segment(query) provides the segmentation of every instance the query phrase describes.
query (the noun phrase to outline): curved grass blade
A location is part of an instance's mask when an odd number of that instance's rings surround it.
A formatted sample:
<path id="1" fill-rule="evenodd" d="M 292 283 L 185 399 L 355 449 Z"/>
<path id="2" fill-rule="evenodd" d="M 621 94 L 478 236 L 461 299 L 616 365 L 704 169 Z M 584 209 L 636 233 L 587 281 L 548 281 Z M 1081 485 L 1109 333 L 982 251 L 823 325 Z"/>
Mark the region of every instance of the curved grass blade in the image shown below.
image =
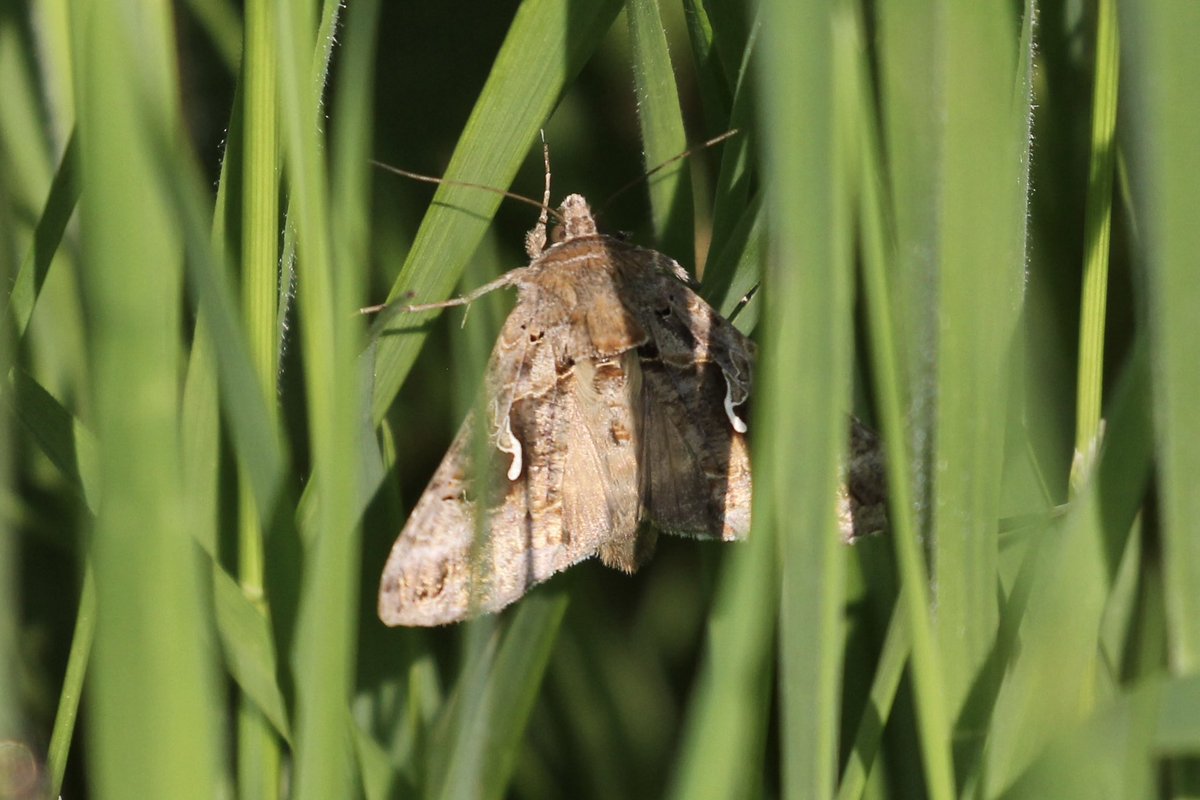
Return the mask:
<path id="1" fill-rule="evenodd" d="M 607 32 L 620 6 L 620 0 L 577 3 L 566 0 L 532 0 L 521 4 L 444 175 L 446 179 L 504 188 L 510 183 L 535 136 L 562 93 Z M 439 186 L 388 300 L 412 296 L 425 303 L 447 298 L 457 282 L 464 265 L 477 246 L 501 199 L 496 194 L 446 184 Z M 413 314 L 391 321 L 382 333 L 377 352 L 373 418 L 380 421 L 398 391 L 426 336 L 421 327 L 433 314 Z"/>

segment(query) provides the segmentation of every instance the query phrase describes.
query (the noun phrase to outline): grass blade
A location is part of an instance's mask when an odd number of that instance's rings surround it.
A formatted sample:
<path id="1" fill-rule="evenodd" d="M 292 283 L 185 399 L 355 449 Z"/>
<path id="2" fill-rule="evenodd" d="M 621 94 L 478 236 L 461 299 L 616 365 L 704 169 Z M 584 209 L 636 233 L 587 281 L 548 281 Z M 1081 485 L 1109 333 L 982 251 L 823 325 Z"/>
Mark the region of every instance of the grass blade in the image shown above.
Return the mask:
<path id="1" fill-rule="evenodd" d="M 1200 669 L 1200 538 L 1195 525 L 1200 516 L 1200 501 L 1195 490 L 1195 478 L 1200 472 L 1200 412 L 1194 401 L 1200 389 L 1200 342 L 1195 334 L 1195 310 L 1200 299 L 1200 272 L 1196 268 L 1200 239 L 1194 216 L 1200 209 L 1200 159 L 1193 144 L 1200 131 L 1200 111 L 1188 89 L 1200 78 L 1200 54 L 1194 46 L 1200 29 L 1200 8 L 1154 1 L 1135 13 L 1131 8 L 1121 19 L 1130 33 L 1130 48 L 1137 92 L 1134 108 L 1138 122 L 1134 140 L 1146 178 L 1139 216 L 1144 222 L 1149 298 L 1149 326 L 1153 348 L 1156 446 L 1158 456 L 1170 662 L 1173 672 L 1184 675 Z"/>
<path id="2" fill-rule="evenodd" d="M 1093 453 L 1100 433 L 1101 396 L 1103 381 L 1105 325 L 1109 273 L 1108 269 L 1116 146 L 1115 138 L 1118 77 L 1118 45 L 1115 0 L 1102 0 L 1097 7 L 1096 57 L 1092 98 L 1091 155 L 1084 235 L 1086 244 L 1080 318 L 1075 451 L 1072 473 L 1072 484 L 1083 479 L 1089 453 Z"/>
<path id="3" fill-rule="evenodd" d="M 65 230 L 78 201 L 80 188 L 76 174 L 78 157 L 76 136 L 73 132 L 51 185 L 44 210 L 38 221 L 31 245 L 12 284 L 8 305 L 10 317 L 13 321 L 18 339 L 23 336 L 50 267 L 52 258 L 57 251 Z"/>
<path id="4" fill-rule="evenodd" d="M 1143 336 L 1135 345 L 1111 402 L 1106 433 L 1094 474 L 1071 505 L 1061 527 L 1043 536 L 1030 556 L 1035 562 L 1020 651 L 1006 675 L 994 705 L 987 748 L 987 792 L 992 795 L 1006 788 L 1029 764 L 1042 747 L 1088 713 L 1094 705 L 1096 655 L 1102 615 L 1110 584 L 1149 477 L 1151 449 L 1149 348 Z"/>
<path id="5" fill-rule="evenodd" d="M 171 23 L 163 7 L 129 1 L 118 15 L 84 3 L 75 5 L 74 44 L 81 81 L 79 109 L 81 185 L 98 190 L 81 198 L 81 225 L 88 268 L 83 272 L 93 359 L 92 400 L 95 405 L 102 502 L 92 546 L 97 592 L 97 612 L 90 713 L 92 785 L 98 797 L 213 797 L 218 771 L 214 664 L 204 654 L 197 632 L 208 628 L 201 611 L 198 568 L 182 512 L 177 420 L 182 278 L 179 224 L 163 191 L 156 154 L 159 140 L 180 141 L 179 110 L 169 103 L 179 92 L 173 81 Z"/>
<path id="6" fill-rule="evenodd" d="M 843 154 L 835 136 L 833 3 L 826 0 L 778 0 L 763 4 L 760 118 L 764 140 L 769 250 L 763 291 L 767 293 L 755 437 L 754 536 L 769 527 L 776 531 L 781 564 L 780 639 L 781 743 L 784 797 L 830 797 L 836 781 L 845 555 L 834 524 L 839 461 L 845 446 L 850 387 L 851 310 L 848 194 L 839 171 Z"/>
<path id="7" fill-rule="evenodd" d="M 647 170 L 654 169 L 685 150 L 688 146 L 673 69 L 657 0 L 626 0 L 626 10 L 632 50 L 634 81 L 644 149 L 644 165 Z M 692 189 L 687 159 L 680 159 L 649 177 L 651 214 L 655 239 L 662 251 L 693 270 L 695 265 L 693 227 Z"/>
<path id="8" fill-rule="evenodd" d="M 508 186 L 535 136 L 564 89 L 605 34 L 620 7 L 619 0 L 579 4 L 564 0 L 534 0 L 521 5 L 445 172 L 445 179 L 499 187 Z M 388 300 L 413 295 L 425 303 L 448 297 L 501 201 L 498 194 L 444 184 L 440 185 Z M 385 328 L 377 347 L 375 392 L 372 405 L 375 421 L 380 420 L 398 391 L 425 338 L 422 327 L 431 315 L 411 314 Z"/>
<path id="9" fill-rule="evenodd" d="M 464 670 L 459 686 L 447 712 L 449 752 L 444 757 L 444 770 L 433 778 L 428 795 L 450 799 L 465 797 L 504 798 L 526 724 L 549 660 L 550 652 L 567 605 L 566 597 L 538 593 L 521 602 L 497 649 L 484 648 L 474 668 Z"/>
<path id="10" fill-rule="evenodd" d="M 772 529 L 764 527 L 727 559 L 708 626 L 704 659 L 697 685 L 688 708 L 680 752 L 667 796 L 676 800 L 734 798 L 752 794 L 761 780 L 763 753 L 767 731 L 772 671 L 771 657 L 776 615 L 773 605 L 778 595 L 778 572 L 775 566 L 776 544 Z"/>

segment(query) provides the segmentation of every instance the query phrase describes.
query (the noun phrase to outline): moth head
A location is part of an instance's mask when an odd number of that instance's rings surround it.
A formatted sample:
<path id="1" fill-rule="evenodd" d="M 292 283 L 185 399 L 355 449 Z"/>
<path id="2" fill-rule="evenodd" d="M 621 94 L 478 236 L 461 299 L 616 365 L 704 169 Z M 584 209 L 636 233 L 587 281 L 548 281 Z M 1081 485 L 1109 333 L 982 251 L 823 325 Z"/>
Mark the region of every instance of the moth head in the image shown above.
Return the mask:
<path id="1" fill-rule="evenodd" d="M 555 243 L 572 240 L 580 237 L 597 235 L 597 229 L 592 213 L 585 199 L 580 194 L 571 194 L 565 198 L 559 209 L 558 214 L 560 221 L 554 228 L 551 234 L 551 240 Z"/>

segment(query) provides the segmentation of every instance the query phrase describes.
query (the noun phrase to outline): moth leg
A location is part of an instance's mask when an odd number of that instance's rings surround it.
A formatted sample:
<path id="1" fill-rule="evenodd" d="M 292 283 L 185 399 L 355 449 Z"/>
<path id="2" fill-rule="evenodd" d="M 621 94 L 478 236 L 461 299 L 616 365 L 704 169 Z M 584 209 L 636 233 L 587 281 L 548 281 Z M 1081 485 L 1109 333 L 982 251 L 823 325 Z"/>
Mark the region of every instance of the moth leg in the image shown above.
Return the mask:
<path id="1" fill-rule="evenodd" d="M 404 313 L 414 313 L 468 305 L 489 293 L 517 282 L 519 273 L 524 269 L 516 269 L 508 272 L 496 279 L 464 295 L 439 302 L 398 306 L 391 303 L 386 303 L 360 308 L 359 313 L 365 315 L 380 313 L 384 314 L 380 321 L 387 319 L 394 315 Z"/>

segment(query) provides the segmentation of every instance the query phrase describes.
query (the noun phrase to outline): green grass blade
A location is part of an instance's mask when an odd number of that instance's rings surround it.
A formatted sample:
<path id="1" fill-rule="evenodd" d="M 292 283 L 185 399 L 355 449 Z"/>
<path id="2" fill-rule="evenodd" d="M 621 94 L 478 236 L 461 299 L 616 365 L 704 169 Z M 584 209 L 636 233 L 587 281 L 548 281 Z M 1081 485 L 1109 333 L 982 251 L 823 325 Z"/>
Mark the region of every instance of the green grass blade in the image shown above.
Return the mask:
<path id="1" fill-rule="evenodd" d="M 1169 755 L 1190 755 L 1200 750 L 1200 677 L 1193 675 L 1170 679 L 1165 682 L 1161 711 L 1154 735 L 1154 745 L 1157 752 Z"/>
<path id="2" fill-rule="evenodd" d="M 648 172 L 684 151 L 688 145 L 673 68 L 657 0 L 626 0 L 626 11 L 632 51 L 634 83 L 643 144 L 644 166 Z M 656 242 L 662 251 L 694 271 L 693 205 L 690 166 L 684 158 L 658 171 L 649 178 L 651 217 Z"/>
<path id="3" fill-rule="evenodd" d="M 245 50 L 241 78 L 243 104 L 240 243 L 241 303 L 250 354 L 271 425 L 278 425 L 275 397 L 279 370 L 277 340 L 279 298 L 279 147 L 277 83 L 273 9 L 268 0 L 253 0 L 245 5 Z M 282 717 L 282 696 L 278 698 L 279 707 L 267 705 L 277 698 L 264 701 L 262 691 L 255 694 L 244 677 L 238 682 L 245 692 L 239 699 L 237 735 L 239 786 L 246 796 L 276 797 L 280 792 L 281 751 L 276 731 L 287 730 Z M 265 586 L 263 515 L 257 511 L 253 476 L 243 469 L 238 477 L 238 579 L 241 589 L 240 597 L 258 613 L 242 615 L 247 622 L 262 622 L 262 632 L 269 633 L 269 608 Z M 245 640 L 247 629 L 232 632 L 218 613 L 218 630 L 224 635 L 227 654 Z M 275 687 L 274 652 L 260 652 L 271 657 L 269 677 L 254 687 Z M 226 587 L 217 570 L 217 600 L 235 601 L 219 592 Z"/>
<path id="4" fill-rule="evenodd" d="M 218 630 L 227 667 L 245 696 L 271 725 L 275 734 L 285 740 L 290 740 L 291 734 L 286 707 L 278 682 L 274 640 L 268 620 L 260 606 L 246 598 L 243 588 L 217 564 L 212 563 L 214 605 Z M 243 786 L 265 785 L 271 781 L 264 775 L 248 776 L 239 764 L 239 784 Z"/>
<path id="5" fill-rule="evenodd" d="M 23 370 L 17 369 L 12 374 L 11 392 L 6 392 L 2 395 L 11 401 L 11 407 L 16 416 L 46 456 L 78 492 L 93 515 L 99 507 L 100 477 L 98 458 L 94 436 L 44 388 Z"/>
<path id="6" fill-rule="evenodd" d="M 838 788 L 837 800 L 852 800 L 863 796 L 868 777 L 878 756 L 883 730 L 887 722 L 911 649 L 911 641 L 903 608 L 898 604 L 893 613 L 870 690 L 867 710 L 860 721 Z"/>
<path id="7" fill-rule="evenodd" d="M 936 634 L 943 659 L 945 710 L 960 728 L 978 729 L 979 710 L 966 708 L 967 695 L 985 666 L 998 626 L 997 579 L 999 497 L 1010 356 L 1024 289 L 1023 219 L 1027 197 L 1021 190 L 1022 151 L 1027 145 L 1027 133 L 1013 125 L 1013 88 L 1017 71 L 1017 31 L 1010 8 L 999 4 L 967 8 L 950 5 L 941 41 L 946 50 L 941 184 L 939 188 L 937 398 L 933 538 L 931 578 L 936 591 Z M 1015 110 L 1018 120 L 1027 120 L 1030 112 L 1027 106 Z"/>
<path id="8" fill-rule="evenodd" d="M 60 795 L 71 744 L 75 731 L 77 715 L 95 635 L 96 613 L 96 594 L 94 574 L 89 565 L 85 570 L 81 589 L 79 606 L 73 631 L 66 669 L 47 754 L 48 795 L 56 798 Z"/>
<path id="9" fill-rule="evenodd" d="M 764 245 L 764 220 L 762 194 L 751 199 L 744 207 L 743 214 L 731 231 L 721 250 L 710 256 L 700 294 L 726 317 L 732 314 L 758 285 L 762 277 L 762 266 L 765 260 Z M 762 302 L 749 302 L 738 314 L 735 321 L 738 327 L 745 332 L 753 330 Z"/>
<path id="10" fill-rule="evenodd" d="M 766 301 L 754 435 L 755 458 L 754 536 L 769 527 L 777 532 L 781 566 L 780 635 L 781 748 L 783 796 L 795 798 L 831 796 L 836 781 L 845 555 L 834 521 L 839 461 L 845 448 L 850 387 L 851 298 L 850 293 L 850 217 L 835 120 L 839 110 L 834 100 L 833 2 L 826 0 L 777 0 L 762 4 L 760 111 L 764 143 L 769 250 L 763 289 Z"/>
<path id="11" fill-rule="evenodd" d="M 223 409 L 231 431 L 231 441 L 240 466 L 244 469 L 254 489 L 255 507 L 263 524 L 267 524 L 284 484 L 285 455 L 279 428 L 273 420 L 251 357 L 248 338 L 236 308 L 237 304 L 219 242 L 214 246 L 201 180 L 193 163 L 184 163 L 176 166 L 165 189 L 172 204 L 181 216 L 188 257 L 186 271 L 191 295 L 196 299 L 198 313 L 205 321 L 198 331 L 211 337 L 211 349 L 215 356 Z M 169 162 L 167 154 L 160 147 L 156 152 L 164 169 Z"/>
<path id="12" fill-rule="evenodd" d="M 1108 795 L 1126 798 L 1150 798 L 1162 796 L 1155 788 L 1157 783 L 1153 733 L 1161 716 L 1164 688 L 1162 680 L 1152 680 L 1128 693 L 1046 748 L 1013 786 L 1003 793 L 1005 800 L 1030 799 L 1050 797 L 1082 800 Z"/>
<path id="13" fill-rule="evenodd" d="M 323 5 L 318 29 L 307 5 L 276 4 L 275 30 L 279 63 L 280 120 L 291 207 L 290 220 L 297 230 L 298 278 L 297 310 L 302 320 L 300 341 L 317 506 L 301 588 L 297 640 L 292 656 L 296 677 L 295 756 L 294 792 L 297 799 L 339 797 L 351 794 L 356 784 L 345 720 L 351 692 L 356 646 L 352 612 L 357 606 L 357 574 L 359 535 L 355 506 L 359 491 L 358 463 L 350 446 L 358 433 L 358 389 L 356 323 L 351 313 L 360 303 L 352 269 L 335 274 L 335 235 L 328 206 L 329 190 L 319 126 L 319 88 L 324 82 L 330 33 L 340 5 L 332 1 Z"/>
<path id="14" fill-rule="evenodd" d="M 619 0 L 580 4 L 562 0 L 534 0 L 521 5 L 444 174 L 444 178 L 503 188 L 510 183 L 530 145 L 564 89 L 605 34 L 620 7 Z M 393 300 L 411 294 L 422 302 L 437 301 L 449 295 L 500 203 L 500 197 L 490 192 L 444 184 L 439 187 L 389 298 Z M 422 328 L 431 315 L 411 315 L 391 323 L 382 335 L 377 349 L 375 392 L 372 405 L 375 420 L 381 419 L 398 391 L 425 338 Z"/>
<path id="15" fill-rule="evenodd" d="M 1200 536 L 1195 525 L 1200 516 L 1200 500 L 1194 484 L 1200 471 L 1200 412 L 1195 401 L 1200 391 L 1200 337 L 1196 336 L 1196 310 L 1200 301 L 1200 273 L 1197 269 L 1200 235 L 1195 222 L 1200 206 L 1200 160 L 1194 144 L 1200 129 L 1200 112 L 1193 90 L 1200 75 L 1200 54 L 1195 46 L 1200 29 L 1200 7 L 1153 1 L 1123 14 L 1121 20 L 1128 32 L 1136 87 L 1134 140 L 1145 176 L 1145 192 L 1138 207 L 1144 229 L 1149 297 L 1149 319 L 1154 366 L 1155 425 L 1170 665 L 1175 674 L 1190 674 L 1200 669 Z"/>
<path id="16" fill-rule="evenodd" d="M 91 782 L 97 797 L 213 797 L 220 773 L 217 752 L 215 669 L 195 632 L 207 628 L 200 606 L 200 577 L 183 512 L 177 420 L 182 281 L 180 228 L 162 188 L 156 152 L 160 140 L 182 141 L 174 81 L 172 24 L 163 7 L 130 2 L 118 15 L 86 3 L 75 4 L 73 26 L 79 93 L 80 181 L 94 193 L 81 196 L 81 227 L 84 239 L 84 288 L 93 361 L 92 388 L 103 501 L 92 544 L 97 593 L 97 618 L 89 701 Z"/>
<path id="17" fill-rule="evenodd" d="M 1075 448 L 1072 476 L 1073 485 L 1083 479 L 1088 457 L 1098 443 L 1102 398 L 1109 255 L 1116 146 L 1115 138 L 1119 56 L 1115 0 L 1101 0 L 1097 7 L 1095 68 L 1092 101 L 1091 152 L 1084 235 L 1086 244 L 1080 317 Z"/>
<path id="18" fill-rule="evenodd" d="M 1002 684 L 994 706 L 987 746 L 987 792 L 994 795 L 1012 783 L 1046 743 L 1090 712 L 1094 704 L 1096 656 L 1101 620 L 1110 584 L 1149 477 L 1151 449 L 1149 349 L 1144 337 L 1137 340 L 1111 402 L 1106 433 L 1095 472 L 1074 499 L 1060 528 L 1041 536 L 1031 557 L 1036 558 L 1019 651 Z"/>
<path id="19" fill-rule="evenodd" d="M 39 218 L 30 247 L 13 282 L 8 300 L 9 316 L 13 321 L 18 339 L 24 335 L 53 258 L 59 247 L 65 230 L 78 201 L 80 188 L 76 174 L 78 145 L 73 132 L 51 186 L 43 212 Z"/>
<path id="20" fill-rule="evenodd" d="M 741 61 L 728 124 L 729 129 L 738 130 L 739 134 L 723 145 L 720 171 L 715 189 L 709 257 L 704 267 L 704 278 L 706 285 L 711 279 L 720 285 L 729 278 L 721 267 L 728 266 L 728 258 L 714 261 L 714 256 L 738 251 L 737 236 L 749 208 L 759 206 L 762 199 L 753 195 L 756 166 L 754 157 L 753 118 L 756 112 L 753 101 L 755 84 L 752 57 L 757 36 L 753 35 L 747 42 Z"/>
<path id="21" fill-rule="evenodd" d="M 727 557 L 714 606 L 708 618 L 707 640 L 700 676 L 688 707 L 679 754 L 667 796 L 676 800 L 735 798 L 755 793 L 761 779 L 773 673 L 771 659 L 776 617 L 775 601 L 778 596 L 775 538 L 771 529 L 764 527 Z"/>
<path id="22" fill-rule="evenodd" d="M 698 0 L 684 0 L 684 10 L 702 107 L 705 114 L 705 130 L 708 137 L 721 134 L 727 124 L 732 93 L 725 77 L 724 69 L 714 43 L 712 25 L 703 3 Z"/>
<path id="23" fill-rule="evenodd" d="M 236 72 L 241 61 L 243 41 L 243 21 L 239 19 L 234 4 L 228 0 L 187 0 L 186 5 L 202 26 L 218 52 L 223 63 L 230 72 Z"/>
<path id="24" fill-rule="evenodd" d="M 433 779 L 427 795 L 451 800 L 462 797 L 499 798 L 504 797 L 522 740 L 522 736 L 544 675 L 552 647 L 567 604 L 567 597 L 539 593 L 525 599 L 517 609 L 497 651 L 485 647 L 475 668 L 465 670 L 450 710 L 449 750 L 444 759 L 444 771 Z"/>

